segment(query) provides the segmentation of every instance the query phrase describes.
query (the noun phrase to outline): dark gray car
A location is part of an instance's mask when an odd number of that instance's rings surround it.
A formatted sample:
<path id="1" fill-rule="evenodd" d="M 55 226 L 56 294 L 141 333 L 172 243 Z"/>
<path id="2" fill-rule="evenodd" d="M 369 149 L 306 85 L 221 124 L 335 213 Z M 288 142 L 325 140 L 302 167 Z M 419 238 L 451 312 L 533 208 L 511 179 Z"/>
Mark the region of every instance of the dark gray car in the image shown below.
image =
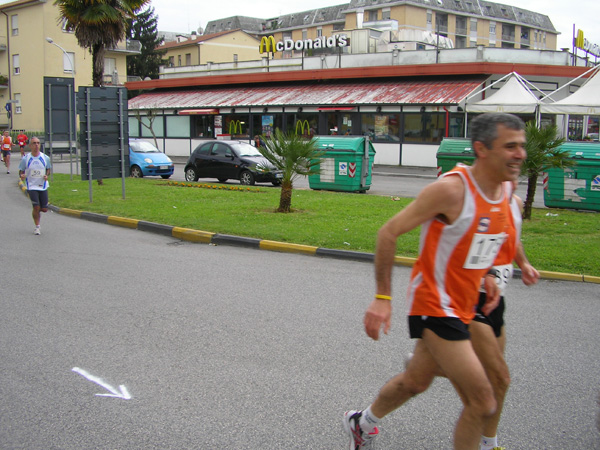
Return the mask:
<path id="1" fill-rule="evenodd" d="M 213 140 L 201 143 L 193 152 L 189 158 L 184 169 L 186 181 L 196 181 L 200 178 L 215 178 L 220 182 L 224 182 L 230 179 L 238 179 L 242 185 L 252 185 L 256 182 L 269 182 L 276 186 L 281 185 L 282 172 L 275 169 L 273 165 L 266 160 L 256 148 L 246 142 Z"/>

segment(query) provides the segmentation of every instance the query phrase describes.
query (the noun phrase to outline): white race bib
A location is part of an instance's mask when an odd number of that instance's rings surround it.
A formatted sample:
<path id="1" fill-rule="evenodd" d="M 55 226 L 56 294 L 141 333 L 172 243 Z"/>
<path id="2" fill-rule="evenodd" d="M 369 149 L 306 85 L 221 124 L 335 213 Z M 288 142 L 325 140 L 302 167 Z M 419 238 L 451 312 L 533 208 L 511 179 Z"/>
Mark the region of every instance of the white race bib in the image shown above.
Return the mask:
<path id="1" fill-rule="evenodd" d="M 463 266 L 466 269 L 484 269 L 492 266 L 500 248 L 506 237 L 506 233 L 492 234 L 485 234 L 475 233 L 472 240 L 467 257 Z"/>

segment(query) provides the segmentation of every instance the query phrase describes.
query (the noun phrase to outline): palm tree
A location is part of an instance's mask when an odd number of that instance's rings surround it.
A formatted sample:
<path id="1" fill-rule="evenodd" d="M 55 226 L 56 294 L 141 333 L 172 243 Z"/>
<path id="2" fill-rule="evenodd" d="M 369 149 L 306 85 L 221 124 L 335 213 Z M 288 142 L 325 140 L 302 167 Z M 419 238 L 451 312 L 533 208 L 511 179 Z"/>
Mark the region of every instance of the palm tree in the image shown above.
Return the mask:
<path id="1" fill-rule="evenodd" d="M 306 176 L 319 173 L 318 166 L 320 162 L 319 158 L 324 153 L 318 150 L 315 138 L 308 140 L 292 131 L 285 134 L 278 129 L 276 129 L 272 137 L 261 136 L 265 144 L 258 149 L 266 159 L 278 170 L 282 170 L 281 191 L 278 212 L 290 212 L 293 187 L 293 180 L 299 176 Z"/>
<path id="2" fill-rule="evenodd" d="M 102 85 L 104 68 L 104 56 L 106 49 L 114 48 L 121 41 L 125 38 L 127 29 L 127 20 L 133 18 L 139 9 L 150 2 L 150 0 L 55 0 L 54 4 L 58 6 L 60 12 L 59 23 L 65 22 L 65 26 L 68 31 L 73 31 L 77 39 L 79 46 L 89 49 L 92 55 L 93 70 L 92 74 L 93 86 L 98 87 Z"/>
<path id="3" fill-rule="evenodd" d="M 528 122 L 526 126 L 526 143 L 527 157 L 522 167 L 522 173 L 528 177 L 527 197 L 524 203 L 523 219 L 531 219 L 532 206 L 536 190 L 537 181 L 540 174 L 551 168 L 558 168 L 563 169 L 575 165 L 574 161 L 570 159 L 568 151 L 562 151 L 561 146 L 566 139 L 557 137 L 558 130 L 556 126 L 549 126 L 542 128 L 538 128 L 534 122 Z"/>

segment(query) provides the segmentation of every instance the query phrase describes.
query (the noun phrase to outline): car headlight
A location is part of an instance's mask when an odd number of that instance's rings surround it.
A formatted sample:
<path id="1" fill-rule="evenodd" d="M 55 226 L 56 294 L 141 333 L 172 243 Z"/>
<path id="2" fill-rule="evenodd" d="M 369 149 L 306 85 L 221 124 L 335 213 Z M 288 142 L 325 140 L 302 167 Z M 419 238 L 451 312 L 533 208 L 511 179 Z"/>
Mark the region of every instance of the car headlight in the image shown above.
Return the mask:
<path id="1" fill-rule="evenodd" d="M 153 162 L 152 159 L 148 158 L 145 158 L 144 161 L 149 164 L 151 164 Z"/>

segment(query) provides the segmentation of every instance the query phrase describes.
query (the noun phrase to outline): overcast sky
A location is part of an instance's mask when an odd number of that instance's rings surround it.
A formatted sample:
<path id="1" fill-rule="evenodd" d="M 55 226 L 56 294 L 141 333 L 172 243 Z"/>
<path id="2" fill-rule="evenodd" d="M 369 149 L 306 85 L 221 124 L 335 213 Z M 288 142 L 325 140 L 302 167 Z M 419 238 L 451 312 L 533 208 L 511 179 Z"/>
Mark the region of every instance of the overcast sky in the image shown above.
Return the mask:
<path id="1" fill-rule="evenodd" d="M 281 14 L 285 14 L 341 4 L 349 2 L 333 0 L 227 0 L 222 3 L 203 0 L 150 0 L 155 8 L 159 23 L 159 31 L 169 31 L 190 32 L 200 27 L 204 28 L 208 21 L 237 15 L 261 18 L 270 18 Z M 555 27 L 561 34 L 558 39 L 558 48 L 571 47 L 573 26 L 584 31 L 586 37 L 590 42 L 600 45 L 600 2 L 596 0 L 529 0 L 525 3 L 521 0 L 505 0 L 500 3 L 522 7 L 526 4 L 526 9 L 548 15 Z"/>

